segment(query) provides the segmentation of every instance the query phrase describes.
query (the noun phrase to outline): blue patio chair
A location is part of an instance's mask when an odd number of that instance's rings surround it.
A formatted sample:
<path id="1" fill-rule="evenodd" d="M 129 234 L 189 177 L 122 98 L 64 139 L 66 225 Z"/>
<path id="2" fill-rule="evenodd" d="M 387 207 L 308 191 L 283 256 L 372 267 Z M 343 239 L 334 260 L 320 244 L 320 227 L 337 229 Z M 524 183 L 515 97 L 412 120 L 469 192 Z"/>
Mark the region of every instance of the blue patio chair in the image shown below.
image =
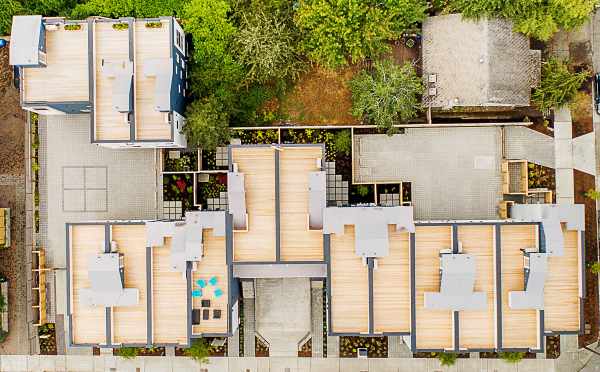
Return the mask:
<path id="1" fill-rule="evenodd" d="M 196 289 L 191 292 L 193 298 L 194 297 L 201 297 L 202 295 L 202 291 L 200 289 Z"/>
<path id="2" fill-rule="evenodd" d="M 200 279 L 196 281 L 196 284 L 201 288 L 205 288 L 207 286 L 207 282 L 203 279 Z"/>
<path id="3" fill-rule="evenodd" d="M 215 297 L 217 298 L 221 297 L 224 293 L 223 292 L 220 288 L 217 288 L 214 292 Z"/>
<path id="4" fill-rule="evenodd" d="M 218 282 L 218 280 L 216 276 L 214 276 L 209 279 L 209 284 L 212 286 L 216 286 Z"/>

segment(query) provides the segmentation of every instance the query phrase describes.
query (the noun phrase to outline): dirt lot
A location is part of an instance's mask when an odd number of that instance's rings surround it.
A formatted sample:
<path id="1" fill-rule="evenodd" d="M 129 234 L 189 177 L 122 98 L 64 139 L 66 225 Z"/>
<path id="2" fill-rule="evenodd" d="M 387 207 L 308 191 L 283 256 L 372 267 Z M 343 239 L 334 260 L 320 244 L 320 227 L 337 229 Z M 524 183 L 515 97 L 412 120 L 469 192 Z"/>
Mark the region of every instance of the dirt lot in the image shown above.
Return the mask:
<path id="1" fill-rule="evenodd" d="M 24 143 L 26 125 L 24 112 L 20 108 L 18 91 L 12 86 L 12 70 L 8 64 L 8 47 L 0 48 L 0 200 L 0 206 L 11 208 L 11 235 L 12 247 L 0 251 L 0 272 L 9 279 L 9 335 L 6 341 L 0 345 L 0 354 L 28 354 L 30 351 L 27 320 L 27 279 L 25 245 L 25 176 Z"/>

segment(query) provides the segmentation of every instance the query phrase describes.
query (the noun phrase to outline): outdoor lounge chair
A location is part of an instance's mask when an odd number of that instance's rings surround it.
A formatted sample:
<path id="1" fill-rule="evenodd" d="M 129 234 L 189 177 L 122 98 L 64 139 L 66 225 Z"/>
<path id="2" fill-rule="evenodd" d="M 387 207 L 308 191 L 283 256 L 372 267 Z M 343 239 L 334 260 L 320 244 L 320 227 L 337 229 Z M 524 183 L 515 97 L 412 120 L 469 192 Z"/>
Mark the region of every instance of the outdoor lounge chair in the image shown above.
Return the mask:
<path id="1" fill-rule="evenodd" d="M 213 319 L 220 319 L 221 317 L 221 310 L 217 309 L 214 309 L 213 312 Z"/>
<path id="2" fill-rule="evenodd" d="M 207 299 L 203 299 L 202 301 L 201 299 L 201 307 L 206 308 L 210 307 L 211 303 L 211 301 Z"/>
<path id="3" fill-rule="evenodd" d="M 208 309 L 203 309 L 202 312 L 202 319 L 205 320 L 209 320 L 210 312 Z"/>

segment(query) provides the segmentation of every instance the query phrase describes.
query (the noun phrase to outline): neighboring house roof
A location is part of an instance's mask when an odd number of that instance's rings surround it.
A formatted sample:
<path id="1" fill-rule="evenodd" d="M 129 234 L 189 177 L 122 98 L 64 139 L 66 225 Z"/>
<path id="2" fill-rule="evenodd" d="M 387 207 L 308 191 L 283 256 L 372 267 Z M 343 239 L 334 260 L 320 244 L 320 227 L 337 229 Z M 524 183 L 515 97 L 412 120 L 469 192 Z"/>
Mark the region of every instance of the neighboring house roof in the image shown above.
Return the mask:
<path id="1" fill-rule="evenodd" d="M 429 74 L 436 74 L 436 81 L 428 86 L 437 88 L 436 94 L 425 98 L 425 102 L 434 107 L 451 108 L 455 106 L 529 106 L 531 89 L 538 85 L 540 76 L 541 54 L 540 50 L 531 50 L 529 46 L 529 38 L 513 31 L 512 21 L 501 19 L 484 19 L 476 21 L 463 20 L 460 13 L 440 16 L 430 17 L 423 23 L 423 40 L 422 44 L 423 66 L 423 75 L 427 81 Z"/>
<path id="2" fill-rule="evenodd" d="M 11 33 L 10 51 L 9 60 L 10 65 L 26 65 L 24 66 L 38 65 L 39 61 L 39 52 L 42 17 L 37 14 L 32 16 L 17 16 L 13 18 Z"/>

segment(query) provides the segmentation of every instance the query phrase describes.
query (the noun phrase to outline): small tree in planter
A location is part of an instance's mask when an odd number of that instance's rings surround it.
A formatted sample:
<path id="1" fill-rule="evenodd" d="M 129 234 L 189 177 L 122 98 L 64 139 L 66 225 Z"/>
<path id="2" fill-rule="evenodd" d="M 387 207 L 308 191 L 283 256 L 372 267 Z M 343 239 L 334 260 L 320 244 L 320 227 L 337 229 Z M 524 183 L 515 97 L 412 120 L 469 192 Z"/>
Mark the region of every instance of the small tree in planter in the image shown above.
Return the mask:
<path id="1" fill-rule="evenodd" d="M 522 360 L 525 355 L 525 353 L 521 352 L 502 352 L 499 354 L 501 359 L 508 363 L 518 363 Z"/>
<path id="2" fill-rule="evenodd" d="M 198 339 L 193 341 L 191 347 L 185 350 L 185 355 L 193 359 L 199 363 L 208 363 L 208 358 L 210 354 L 210 345 L 203 339 Z"/>

